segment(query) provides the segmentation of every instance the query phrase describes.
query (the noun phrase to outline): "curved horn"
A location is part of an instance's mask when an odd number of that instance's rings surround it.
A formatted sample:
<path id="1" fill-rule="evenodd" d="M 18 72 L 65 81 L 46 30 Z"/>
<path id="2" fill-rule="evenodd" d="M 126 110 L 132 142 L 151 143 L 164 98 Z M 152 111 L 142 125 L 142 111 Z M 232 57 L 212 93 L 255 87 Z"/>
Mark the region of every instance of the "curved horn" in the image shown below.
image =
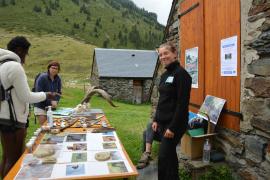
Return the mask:
<path id="1" fill-rule="evenodd" d="M 102 97 L 108 101 L 111 106 L 116 107 L 117 107 L 117 106 L 113 104 L 111 97 L 107 92 L 101 89 L 97 89 L 97 87 L 93 86 L 94 87 L 90 87 L 87 92 L 87 93 L 81 102 L 81 104 L 85 102 L 86 103 L 88 103 L 90 101 L 92 96 L 97 93 L 101 95 Z"/>
<path id="2" fill-rule="evenodd" d="M 105 100 L 107 100 L 110 105 L 114 107 L 118 107 L 114 104 L 113 103 L 111 97 L 107 92 L 101 89 L 94 89 L 92 92 L 100 94 Z"/>

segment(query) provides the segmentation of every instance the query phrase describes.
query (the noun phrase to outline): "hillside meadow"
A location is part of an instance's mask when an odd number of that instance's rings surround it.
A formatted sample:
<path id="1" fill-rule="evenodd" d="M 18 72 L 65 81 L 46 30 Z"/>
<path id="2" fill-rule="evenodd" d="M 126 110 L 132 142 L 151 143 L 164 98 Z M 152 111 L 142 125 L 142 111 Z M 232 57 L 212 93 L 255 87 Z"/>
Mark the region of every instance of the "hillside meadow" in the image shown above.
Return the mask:
<path id="1" fill-rule="evenodd" d="M 6 45 L 10 39 L 18 35 L 24 36 L 31 42 L 31 46 L 29 51 L 29 55 L 26 60 L 25 68 L 30 84 L 32 84 L 35 77 L 39 72 L 47 71 L 47 65 L 50 60 L 56 60 L 60 62 L 61 66 L 61 70 L 60 74 L 65 85 L 76 85 L 89 84 L 89 80 L 91 69 L 93 53 L 95 46 L 71 38 L 66 36 L 60 35 L 47 34 L 39 35 L 24 33 L 13 31 L 8 31 L 0 28 L 0 48 L 6 48 Z"/>
<path id="2" fill-rule="evenodd" d="M 153 49 L 156 45 L 160 43 L 162 39 L 164 26 L 160 25 L 157 21 L 156 15 L 139 8 L 130 0 L 60 0 L 17 0 L 13 3 L 9 0 L 0 1 L 0 27 L 10 30 L 14 30 L 27 32 L 31 34 L 60 34 L 82 40 L 90 44 L 94 44 L 100 47 L 119 48 Z"/>

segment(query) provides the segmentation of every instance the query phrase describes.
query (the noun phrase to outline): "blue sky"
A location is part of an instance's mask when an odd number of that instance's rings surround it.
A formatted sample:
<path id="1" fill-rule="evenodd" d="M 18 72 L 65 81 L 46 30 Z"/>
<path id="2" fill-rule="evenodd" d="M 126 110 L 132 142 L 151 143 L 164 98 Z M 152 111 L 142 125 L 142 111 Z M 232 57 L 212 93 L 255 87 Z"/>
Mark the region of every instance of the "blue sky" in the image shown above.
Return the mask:
<path id="1" fill-rule="evenodd" d="M 168 16 L 169 14 L 172 2 L 172 0 L 132 0 L 138 7 L 143 8 L 148 11 L 151 12 L 155 12 L 157 14 L 158 18 L 158 22 L 164 25 L 166 25 Z"/>

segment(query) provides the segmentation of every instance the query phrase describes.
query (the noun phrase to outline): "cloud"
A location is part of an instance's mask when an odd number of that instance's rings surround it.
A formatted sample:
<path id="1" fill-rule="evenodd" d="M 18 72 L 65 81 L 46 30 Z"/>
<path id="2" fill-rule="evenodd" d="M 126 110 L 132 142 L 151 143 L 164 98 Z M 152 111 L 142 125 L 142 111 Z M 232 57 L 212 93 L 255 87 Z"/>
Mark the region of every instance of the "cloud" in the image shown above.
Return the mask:
<path id="1" fill-rule="evenodd" d="M 171 6 L 172 4 L 172 0 L 132 0 L 138 7 L 143 8 L 148 11 L 156 13 L 158 17 L 158 22 L 164 25 L 166 25 L 169 13 L 170 13 Z"/>

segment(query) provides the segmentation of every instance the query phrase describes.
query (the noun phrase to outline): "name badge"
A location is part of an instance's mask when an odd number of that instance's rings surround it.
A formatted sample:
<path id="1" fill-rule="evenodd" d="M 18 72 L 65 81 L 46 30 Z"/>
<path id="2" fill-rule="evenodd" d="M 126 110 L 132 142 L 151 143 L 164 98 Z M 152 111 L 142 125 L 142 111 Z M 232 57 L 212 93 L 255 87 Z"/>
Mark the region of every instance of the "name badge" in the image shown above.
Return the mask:
<path id="1" fill-rule="evenodd" d="M 173 76 L 169 76 L 165 82 L 168 83 L 172 83 L 174 78 Z"/>

